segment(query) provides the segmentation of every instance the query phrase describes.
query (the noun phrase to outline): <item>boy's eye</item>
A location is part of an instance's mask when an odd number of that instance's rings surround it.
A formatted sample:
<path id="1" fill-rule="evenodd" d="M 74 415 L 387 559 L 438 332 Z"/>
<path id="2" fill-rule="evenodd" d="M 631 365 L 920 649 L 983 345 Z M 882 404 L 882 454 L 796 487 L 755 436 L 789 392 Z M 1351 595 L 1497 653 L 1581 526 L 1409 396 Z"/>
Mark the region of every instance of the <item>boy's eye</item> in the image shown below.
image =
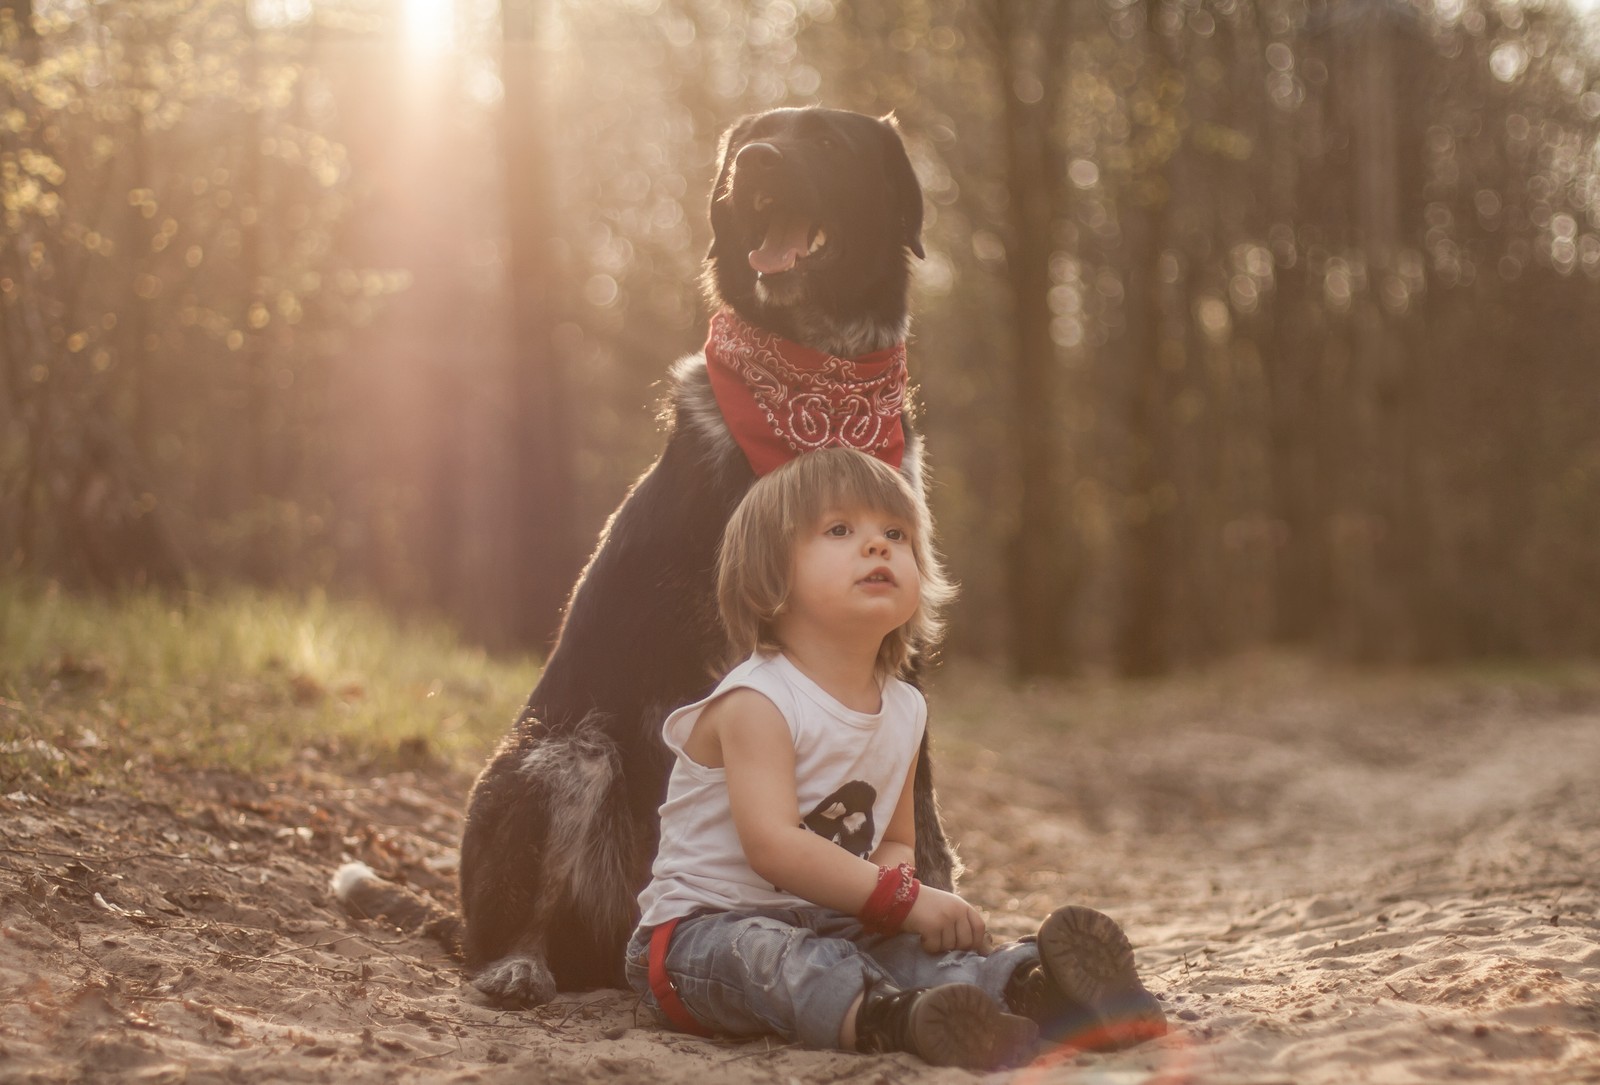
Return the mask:
<path id="1" fill-rule="evenodd" d="M 830 526 L 825 533 L 832 536 L 841 537 L 848 535 L 849 531 L 847 525 L 842 523 L 838 523 Z"/>
<path id="2" fill-rule="evenodd" d="M 900 542 L 905 541 L 907 537 L 905 532 L 901 529 L 897 528 L 890 528 L 885 531 L 885 537 L 892 541 Z"/>

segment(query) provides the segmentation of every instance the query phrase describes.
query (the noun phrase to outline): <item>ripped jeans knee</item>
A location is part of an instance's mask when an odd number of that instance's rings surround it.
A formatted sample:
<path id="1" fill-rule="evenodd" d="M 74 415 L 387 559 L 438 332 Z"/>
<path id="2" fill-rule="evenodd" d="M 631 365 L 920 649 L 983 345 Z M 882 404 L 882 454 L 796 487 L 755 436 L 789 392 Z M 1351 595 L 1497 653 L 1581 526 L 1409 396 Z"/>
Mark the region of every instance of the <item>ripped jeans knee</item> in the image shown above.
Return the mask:
<path id="1" fill-rule="evenodd" d="M 810 931 L 760 916 L 747 919 L 737 925 L 728 951 L 732 957 L 731 965 L 743 978 L 742 987 L 770 994 L 794 977 L 785 972 L 790 953 L 799 944 L 813 937 Z"/>

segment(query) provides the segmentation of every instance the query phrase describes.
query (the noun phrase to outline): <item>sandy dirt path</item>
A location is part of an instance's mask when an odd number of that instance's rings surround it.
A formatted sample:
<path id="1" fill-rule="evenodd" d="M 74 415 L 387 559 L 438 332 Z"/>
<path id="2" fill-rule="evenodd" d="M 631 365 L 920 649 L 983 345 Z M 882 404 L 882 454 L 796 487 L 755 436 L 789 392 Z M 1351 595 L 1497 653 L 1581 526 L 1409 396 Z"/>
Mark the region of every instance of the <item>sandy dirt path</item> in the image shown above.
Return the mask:
<path id="1" fill-rule="evenodd" d="M 1024 933 L 1059 902 L 1089 903 L 1124 922 L 1176 1028 L 1166 1040 L 1115 1056 L 1049 1052 L 1031 1067 L 991 1078 L 1040 1085 L 1091 1083 L 1600 1082 L 1600 698 L 1587 688 L 1352 679 L 1244 667 L 1214 680 L 1128 692 L 1082 686 L 1007 694 L 981 675 L 947 669 L 934 694 L 942 800 L 970 871 L 963 886 L 1002 937 Z M 623 991 L 567 996 L 535 1012 L 502 1012 L 480 1002 L 436 942 L 344 916 L 328 897 L 327 878 L 342 857 L 359 858 L 449 902 L 464 777 L 442 772 L 350 779 L 306 765 L 274 782 L 213 773 L 144 781 L 138 794 L 53 795 L 25 787 L 0 798 L 0 1082 L 506 1082 L 830 1083 L 973 1082 L 983 1075 L 931 1070 L 907 1056 L 866 1057 L 758 1043 L 705 1042 L 659 1030 Z"/>

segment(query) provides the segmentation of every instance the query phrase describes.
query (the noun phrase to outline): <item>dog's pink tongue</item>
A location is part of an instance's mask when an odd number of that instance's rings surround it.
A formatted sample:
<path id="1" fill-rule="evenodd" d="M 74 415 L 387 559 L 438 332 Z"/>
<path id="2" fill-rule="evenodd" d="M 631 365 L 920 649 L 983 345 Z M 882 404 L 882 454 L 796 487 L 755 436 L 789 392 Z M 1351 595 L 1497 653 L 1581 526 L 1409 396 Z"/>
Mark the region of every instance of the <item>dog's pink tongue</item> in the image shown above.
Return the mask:
<path id="1" fill-rule="evenodd" d="M 800 256 L 806 252 L 810 243 L 812 225 L 808 218 L 781 216 L 773 219 L 760 248 L 750 251 L 748 258 L 751 268 L 762 274 L 776 274 L 791 270 Z"/>

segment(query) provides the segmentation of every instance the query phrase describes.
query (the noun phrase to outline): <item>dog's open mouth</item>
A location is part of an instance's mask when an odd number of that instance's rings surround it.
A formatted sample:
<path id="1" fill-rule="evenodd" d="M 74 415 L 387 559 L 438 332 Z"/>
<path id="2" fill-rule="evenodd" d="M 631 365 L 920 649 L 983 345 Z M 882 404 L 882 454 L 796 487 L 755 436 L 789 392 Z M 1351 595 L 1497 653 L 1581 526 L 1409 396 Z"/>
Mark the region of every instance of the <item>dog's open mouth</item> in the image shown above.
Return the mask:
<path id="1" fill-rule="evenodd" d="M 800 262 L 820 254 L 828 243 L 825 228 L 808 215 L 791 208 L 779 206 L 772 196 L 756 195 L 752 205 L 755 229 L 751 236 L 760 236 L 760 244 L 748 253 L 749 266 L 762 276 L 778 275 L 795 269 Z"/>
<path id="2" fill-rule="evenodd" d="M 747 143 L 732 154 L 727 193 L 722 197 L 731 207 L 739 236 L 748 247 L 748 264 L 760 280 L 784 276 L 825 255 L 829 240 L 810 185 L 794 163 L 779 146 L 759 140 Z"/>
<path id="3" fill-rule="evenodd" d="M 816 214 L 803 210 L 781 181 L 772 177 L 745 184 L 734 181 L 733 203 L 738 213 L 744 235 L 755 248 L 749 251 L 750 269 L 764 278 L 789 272 L 827 251 L 827 231 Z"/>

